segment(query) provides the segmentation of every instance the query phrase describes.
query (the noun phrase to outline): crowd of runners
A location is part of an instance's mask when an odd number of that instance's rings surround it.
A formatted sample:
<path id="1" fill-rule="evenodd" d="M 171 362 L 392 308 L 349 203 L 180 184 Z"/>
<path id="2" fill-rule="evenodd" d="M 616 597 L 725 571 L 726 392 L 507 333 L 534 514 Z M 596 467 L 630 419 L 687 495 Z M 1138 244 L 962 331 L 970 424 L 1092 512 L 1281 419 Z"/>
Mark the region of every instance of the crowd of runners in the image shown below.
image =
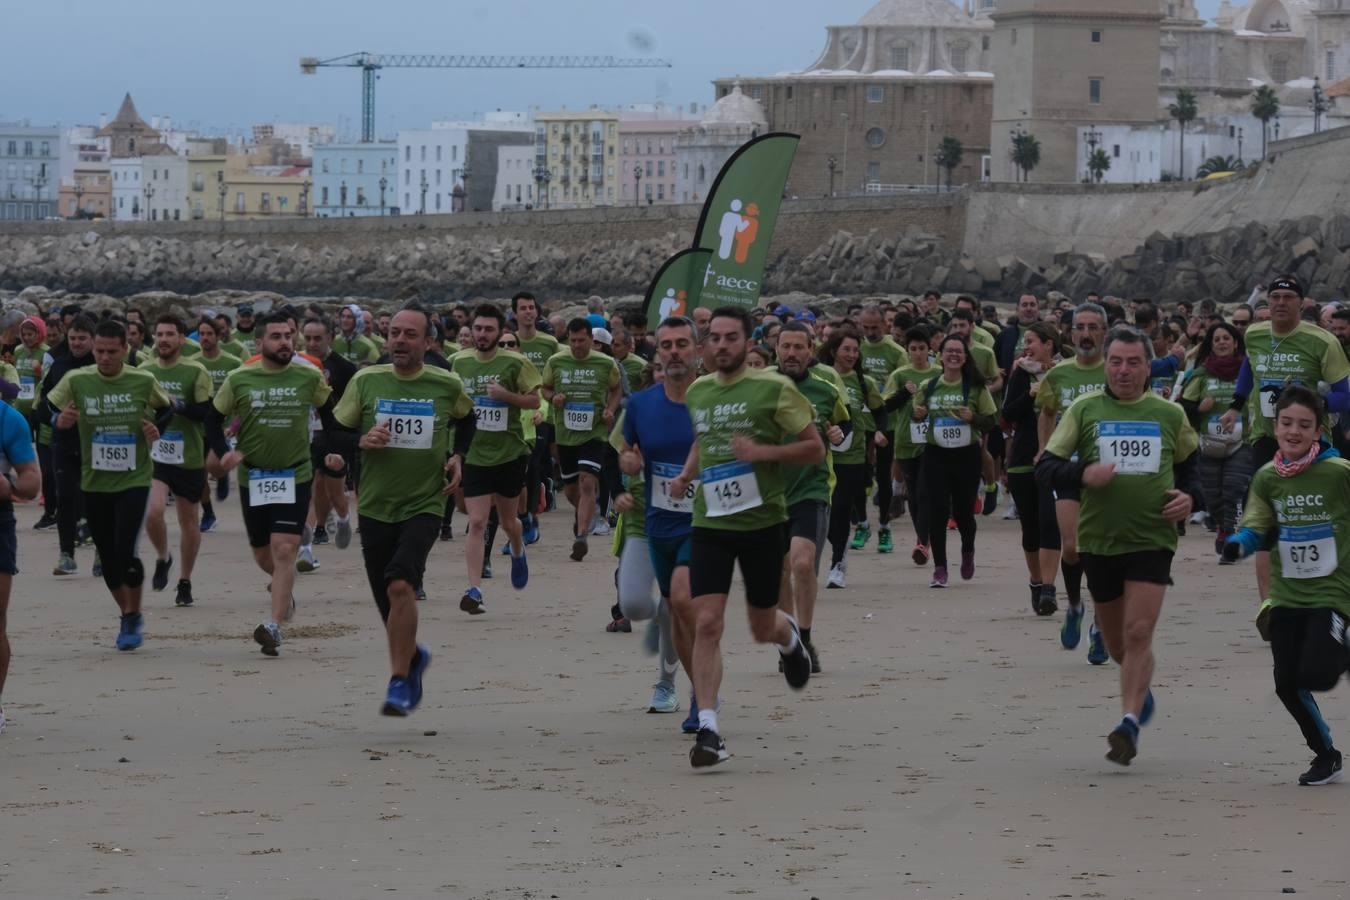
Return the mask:
<path id="1" fill-rule="evenodd" d="M 739 570 L 752 638 L 773 647 L 785 682 L 799 690 L 823 667 L 815 626 L 818 586 L 847 591 L 850 556 L 895 553 L 898 591 L 909 590 L 898 572 L 916 567 L 931 590 L 977 579 L 981 518 L 1018 519 L 1032 616 L 1062 616 L 1059 644 L 1074 651 L 1087 631 L 1087 662 L 1119 664 L 1121 717 L 1108 731 L 1108 760 L 1128 766 L 1155 711 L 1152 647 L 1180 536 L 1189 528 L 1211 532 L 1216 566 L 1253 556 L 1255 627 L 1271 647 L 1276 691 L 1315 756 L 1300 785 L 1338 781 L 1343 763 L 1312 694 L 1331 689 L 1350 664 L 1344 624 L 1350 608 L 1350 427 L 1350 307 L 1306 297 L 1296 277 L 1281 277 L 1238 308 L 1024 294 L 1009 317 L 969 296 L 858 304 L 835 316 L 814 308 L 698 309 L 649 329 L 642 311 L 610 314 L 593 298 L 584 317 L 549 316 L 533 294 L 436 313 L 415 303 L 379 317 L 360 306 L 215 310 L 195 319 L 91 314 L 71 305 L 13 322 L 0 341 L 0 454 L 0 693 L 10 664 L 4 617 L 17 558 L 15 507 L 42 511 L 31 527 L 59 533 L 53 578 L 78 577 L 81 547 L 118 606 L 117 650 L 134 651 L 145 641 L 143 526 L 154 554 L 149 586 L 181 607 L 210 601 L 191 581 L 204 534 L 217 526 L 217 505 L 236 490 L 251 554 L 268 585 L 253 636 L 262 654 L 279 656 L 296 609 L 296 576 L 321 567 L 316 546 L 346 550 L 355 535 L 389 647 L 390 675 L 382 713 L 405 717 L 419 706 L 431 653 L 417 636 L 427 560 L 439 542 L 461 540 L 465 571 L 458 607 L 469 615 L 491 614 L 494 560 L 517 592 L 530 584 L 529 547 L 543 539 L 570 548 L 570 562 L 612 574 L 616 592 L 605 629 L 626 634 L 637 621 L 659 666 L 649 712 L 680 712 L 679 671 L 691 683 L 683 731 L 693 735 L 692 766 L 714 766 L 729 757 L 718 715 L 727 602 Z M 177 521 L 177 544 L 169 540 L 168 509 Z"/>

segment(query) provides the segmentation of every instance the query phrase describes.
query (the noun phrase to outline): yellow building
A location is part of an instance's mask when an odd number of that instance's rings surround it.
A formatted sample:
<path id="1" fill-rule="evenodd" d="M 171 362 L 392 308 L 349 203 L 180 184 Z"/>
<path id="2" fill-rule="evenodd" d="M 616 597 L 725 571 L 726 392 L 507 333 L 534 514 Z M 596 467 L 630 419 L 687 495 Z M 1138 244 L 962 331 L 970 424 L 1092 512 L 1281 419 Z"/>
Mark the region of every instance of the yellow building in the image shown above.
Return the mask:
<path id="1" fill-rule="evenodd" d="M 226 155 L 188 156 L 188 190 L 190 214 L 193 219 L 216 218 L 223 221 L 243 219 L 286 217 L 303 217 L 309 215 L 311 182 L 308 168 L 272 166 L 260 169 L 248 167 L 246 158 Z"/>
<path id="2" fill-rule="evenodd" d="M 540 113 L 535 115 L 535 181 L 547 183 L 547 208 L 586 208 L 616 205 L 622 173 L 618 171 L 619 117 L 617 113 L 593 108 L 587 110 Z"/>

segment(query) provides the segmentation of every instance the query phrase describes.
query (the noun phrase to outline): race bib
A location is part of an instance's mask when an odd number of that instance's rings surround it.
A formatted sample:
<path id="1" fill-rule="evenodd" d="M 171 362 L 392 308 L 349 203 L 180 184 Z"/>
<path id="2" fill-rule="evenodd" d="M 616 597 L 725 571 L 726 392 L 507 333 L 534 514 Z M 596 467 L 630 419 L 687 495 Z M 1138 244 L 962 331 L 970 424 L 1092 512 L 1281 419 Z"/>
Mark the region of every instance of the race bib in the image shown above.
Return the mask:
<path id="1" fill-rule="evenodd" d="M 726 516 L 756 508 L 763 502 L 752 464 L 745 462 L 733 462 L 711 467 L 702 471 L 702 485 L 707 514 L 710 518 Z"/>
<path id="2" fill-rule="evenodd" d="M 652 477 L 651 503 L 655 508 L 677 513 L 692 514 L 693 500 L 700 483 L 696 479 L 690 483 L 683 494 L 677 497 L 672 495 L 670 485 L 682 470 L 682 466 L 673 464 L 663 463 L 653 461 L 651 465 Z"/>
<path id="3" fill-rule="evenodd" d="M 947 417 L 941 417 L 934 422 L 932 433 L 936 444 L 941 447 L 949 449 L 956 449 L 969 446 L 971 442 L 971 430 L 970 425 L 957 418 Z"/>
<path id="4" fill-rule="evenodd" d="M 911 422 L 909 426 L 910 442 L 916 445 L 922 445 L 927 443 L 929 428 L 929 424 L 927 420 L 916 422 Z"/>
<path id="5" fill-rule="evenodd" d="M 18 400 L 31 400 L 35 399 L 36 389 L 36 379 L 31 376 L 20 376 Z"/>
<path id="6" fill-rule="evenodd" d="M 1208 418 L 1207 432 L 1210 437 L 1225 443 L 1236 443 L 1241 441 L 1243 433 L 1243 426 L 1241 418 L 1236 419 L 1231 429 L 1225 429 L 1221 423 L 1222 415 L 1215 415 Z"/>
<path id="7" fill-rule="evenodd" d="M 151 456 L 154 461 L 164 464 L 175 465 L 182 465 L 184 461 L 185 441 L 183 433 L 179 431 L 163 432 L 159 439 L 152 445 Z"/>
<path id="8" fill-rule="evenodd" d="M 136 467 L 136 436 L 128 433 L 109 433 L 98 431 L 92 436 L 92 468 L 97 471 L 122 472 L 134 471 Z"/>
<path id="9" fill-rule="evenodd" d="M 1259 396 L 1261 416 L 1272 420 L 1276 414 L 1277 395 L 1273 391 L 1261 390 Z M 1274 387 L 1283 389 L 1286 385 L 1285 379 L 1262 379 L 1260 384 L 1262 388 Z M 1300 384 L 1299 380 L 1293 379 L 1288 384 Z"/>
<path id="10" fill-rule="evenodd" d="M 403 449 L 431 449 L 435 422 L 434 405 L 432 401 L 399 401 L 379 399 L 376 404 L 376 422 L 387 427 L 391 436 L 388 447 Z"/>
<path id="11" fill-rule="evenodd" d="M 591 431 L 594 426 L 595 409 L 593 403 L 573 402 L 566 402 L 563 411 L 564 426 L 567 430 L 581 432 Z"/>
<path id="12" fill-rule="evenodd" d="M 837 444 L 831 444 L 830 449 L 834 452 L 839 453 L 843 453 L 849 450 L 853 442 L 854 431 L 850 430 L 849 434 L 846 434 L 841 442 Z"/>
<path id="13" fill-rule="evenodd" d="M 1279 543 L 1282 577 L 1296 579 L 1306 579 L 1324 577 L 1333 574 L 1338 564 L 1337 552 L 1333 527 L 1329 523 L 1306 526 L 1280 528 Z"/>
<path id="14" fill-rule="evenodd" d="M 474 404 L 477 415 L 477 430 L 488 432 L 506 432 L 508 424 L 508 407 L 506 403 L 485 397 L 481 397 L 474 400 Z"/>
<path id="15" fill-rule="evenodd" d="M 250 469 L 248 473 L 250 506 L 285 504 L 293 504 L 296 499 L 296 481 L 294 469 L 280 470 L 270 470 Z"/>
<path id="16" fill-rule="evenodd" d="M 1154 422 L 1101 422 L 1098 427 L 1098 437 L 1097 444 L 1100 463 L 1115 465 L 1117 474 L 1133 475 L 1159 473 L 1162 454 L 1161 424 Z"/>

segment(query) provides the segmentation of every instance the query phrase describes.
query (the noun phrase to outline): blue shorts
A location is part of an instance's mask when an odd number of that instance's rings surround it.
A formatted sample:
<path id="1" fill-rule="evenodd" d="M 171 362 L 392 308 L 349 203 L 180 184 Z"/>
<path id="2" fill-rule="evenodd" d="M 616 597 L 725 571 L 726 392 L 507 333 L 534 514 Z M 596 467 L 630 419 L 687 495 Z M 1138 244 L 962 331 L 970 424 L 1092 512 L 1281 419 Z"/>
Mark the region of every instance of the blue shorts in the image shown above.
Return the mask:
<path id="1" fill-rule="evenodd" d="M 670 538 L 658 538 L 648 537 L 649 553 L 661 596 L 670 598 L 671 582 L 675 568 L 689 565 L 690 557 L 691 535 L 687 534 L 682 536 Z"/>

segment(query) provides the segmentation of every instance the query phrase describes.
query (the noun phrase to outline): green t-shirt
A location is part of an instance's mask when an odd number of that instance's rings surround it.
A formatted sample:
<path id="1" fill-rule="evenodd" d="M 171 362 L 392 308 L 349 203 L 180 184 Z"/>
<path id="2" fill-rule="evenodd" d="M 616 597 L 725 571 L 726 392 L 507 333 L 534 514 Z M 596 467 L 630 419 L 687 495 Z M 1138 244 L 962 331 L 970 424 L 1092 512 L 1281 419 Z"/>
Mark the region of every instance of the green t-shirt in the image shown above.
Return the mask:
<path id="1" fill-rule="evenodd" d="M 1293 331 L 1281 338 L 1274 337 L 1269 321 L 1253 323 L 1243 338 L 1253 378 L 1253 396 L 1248 398 L 1251 421 L 1248 440 L 1274 435 L 1274 394 L 1260 392 L 1261 387 L 1271 385 L 1299 384 L 1315 390 L 1321 381 L 1333 384 L 1350 375 L 1350 367 L 1343 349 L 1334 335 L 1310 323 L 1300 322 Z"/>
<path id="2" fill-rule="evenodd" d="M 1038 411 L 1049 410 L 1060 417 L 1076 399 L 1087 394 L 1102 391 L 1105 387 L 1104 360 L 1099 356 L 1093 365 L 1083 367 L 1076 358 L 1061 361 L 1048 371 L 1038 391 L 1034 403 Z"/>
<path id="3" fill-rule="evenodd" d="M 231 344 L 237 343 L 243 346 L 244 352 L 236 354 L 241 360 L 246 360 L 256 352 L 256 339 L 251 331 L 247 332 L 236 330 L 231 341 L 227 342 L 221 347 L 224 349 Z"/>
<path id="4" fill-rule="evenodd" d="M 201 353 L 201 347 L 199 342 L 189 337 L 184 339 L 180 354 L 185 357 L 195 356 Z M 155 356 L 154 347 L 147 347 L 146 350 L 152 359 Z"/>
<path id="5" fill-rule="evenodd" d="M 993 335 L 980 324 L 975 324 L 971 330 L 970 341 L 972 345 L 983 347 L 992 351 L 995 345 L 995 340 Z"/>
<path id="6" fill-rule="evenodd" d="M 895 459 L 911 459 L 920 455 L 927 445 L 928 421 L 915 422 L 912 417 L 912 401 L 896 412 L 893 433 L 894 453 Z M 887 381 L 883 393 L 883 399 L 888 400 L 896 395 L 906 384 L 911 382 L 921 389 L 926 382 L 939 373 L 931 363 L 920 370 L 908 365 L 893 372 Z"/>
<path id="7" fill-rule="evenodd" d="M 992 383 L 1001 376 L 993 350 L 981 344 L 972 342 L 969 347 L 970 353 L 976 364 L 977 369 L 988 384 Z"/>
<path id="8" fill-rule="evenodd" d="M 1271 580 L 1268 598 L 1274 606 L 1300 608 L 1331 607 L 1344 616 L 1350 616 L 1350 557 L 1350 461 L 1336 457 L 1320 459 L 1299 474 L 1289 478 L 1280 477 L 1272 464 L 1266 464 L 1253 477 L 1241 525 L 1278 539 L 1278 545 L 1271 551 Z"/>
<path id="9" fill-rule="evenodd" d="M 540 373 L 525 357 L 517 353 L 498 349 L 487 362 L 479 359 L 476 350 L 469 348 L 454 354 L 450 359 L 452 369 L 461 379 L 474 404 L 477 415 L 477 428 L 466 463 L 477 466 L 493 466 L 511 462 L 531 451 L 526 441 L 523 419 L 534 414 L 533 409 L 523 409 L 489 397 L 487 391 L 490 383 L 499 383 L 506 389 L 515 393 L 526 394 L 535 392 L 540 386 Z"/>
<path id="10" fill-rule="evenodd" d="M 247 345 L 236 337 L 228 341 L 219 344 L 218 348 L 221 353 L 230 355 L 241 361 L 253 355 L 252 343 L 250 341 Z"/>
<path id="11" fill-rule="evenodd" d="M 609 430 L 602 414 L 607 405 L 610 391 L 618 387 L 622 376 L 613 358 L 593 350 L 579 361 L 568 348 L 552 356 L 545 365 L 541 381 L 542 386 L 564 397 L 564 405 L 560 409 L 552 400 L 549 405 L 555 410 L 556 442 L 561 446 L 579 446 L 593 440 L 605 440 Z"/>
<path id="12" fill-rule="evenodd" d="M 142 364 L 140 368 L 151 373 L 159 383 L 162 390 L 171 397 L 190 403 L 200 403 L 210 399 L 215 390 L 209 372 L 199 363 L 199 355 L 190 359 L 181 357 L 174 365 L 166 366 L 158 356 Z M 163 430 L 160 439 L 152 450 L 152 457 L 155 461 L 192 470 L 201 469 L 204 465 L 204 423 L 177 414 Z"/>
<path id="13" fill-rule="evenodd" d="M 631 352 L 619 362 L 627 378 L 628 390 L 630 394 L 641 389 L 643 377 L 648 362 Z"/>
<path id="14" fill-rule="evenodd" d="M 844 396 L 833 379 L 816 370 L 833 367 L 813 366 L 802 381 L 790 380 L 812 406 L 814 421 L 826 445 L 825 431 L 831 426 L 850 421 L 850 413 Z M 811 500 L 829 502 L 832 496 L 834 480 L 833 461 L 827 457 L 826 465 L 786 465 L 782 467 L 785 499 L 788 509 L 798 503 Z M 784 439 L 785 444 L 796 440 L 796 434 L 789 434 Z"/>
<path id="15" fill-rule="evenodd" d="M 338 332 L 332 342 L 332 350 L 354 365 L 361 366 L 374 363 L 379 358 L 379 352 L 374 342 L 364 335 L 354 335 L 349 338 Z"/>
<path id="16" fill-rule="evenodd" d="M 552 336 L 542 332 L 536 331 L 535 336 L 527 341 L 517 337 L 520 344 L 520 354 L 526 357 L 537 370 L 542 372 L 548 360 L 562 349 L 557 339 Z"/>
<path id="17" fill-rule="evenodd" d="M 871 410 L 881 405 L 881 396 L 874 379 L 866 375 L 861 377 L 854 371 L 840 374 L 835 370 L 842 382 L 845 401 L 853 426 L 853 431 L 846 439 L 842 449 L 830 448 L 833 463 L 844 465 L 864 464 L 866 460 L 866 447 L 868 438 L 875 430 L 875 420 Z"/>
<path id="18" fill-rule="evenodd" d="M 1228 410 L 1234 397 L 1236 382 L 1222 379 L 1210 375 L 1203 365 L 1187 373 L 1181 395 L 1182 399 L 1199 403 L 1208 396 L 1215 401 L 1209 412 L 1198 413 L 1198 418 L 1193 424 L 1201 435 L 1223 436 L 1219 420 Z M 1252 407 L 1249 403 L 1233 429 L 1238 433 L 1229 440 L 1236 442 L 1245 436 Z"/>
<path id="19" fill-rule="evenodd" d="M 1068 408 L 1046 445 L 1046 451 L 1065 460 L 1075 455 L 1084 463 L 1115 462 L 1117 475 L 1103 488 L 1082 487 L 1078 539 L 1081 552 L 1110 555 L 1157 549 L 1176 551 L 1177 529 L 1161 517 L 1167 491 L 1175 487 L 1173 465 L 1190 457 L 1198 448 L 1198 439 L 1180 406 L 1148 392 L 1132 403 L 1119 400 L 1102 391 L 1086 395 Z"/>
<path id="20" fill-rule="evenodd" d="M 240 420 L 237 446 L 244 458 L 239 470 L 240 490 L 247 490 L 249 469 L 276 471 L 294 469 L 297 484 L 309 481 L 312 477 L 309 422 L 311 409 L 324 406 L 332 393 L 320 370 L 311 365 L 292 362 L 281 369 L 267 369 L 260 361 L 244 365 L 230 372 L 215 396 L 214 407 L 227 418 L 237 416 Z"/>
<path id="21" fill-rule="evenodd" d="M 977 414 L 988 416 L 997 415 L 998 408 L 987 388 L 982 385 L 966 388 L 960 380 L 951 383 L 940 373 L 920 384 L 920 393 L 913 402 L 926 407 L 927 441 L 929 445 L 951 449 L 980 444 L 981 434 L 973 424 L 961 420 L 955 412 L 961 407 L 967 407 Z"/>
<path id="22" fill-rule="evenodd" d="M 693 527 L 749 532 L 785 522 L 786 512 L 782 467 L 773 463 L 746 463 L 736 460 L 731 448 L 731 437 L 739 432 L 765 444 L 781 444 L 787 436 L 799 434 L 814 422 L 814 411 L 805 397 L 788 379 L 778 373 L 748 368 L 727 382 L 718 373 L 699 378 L 690 387 L 685 401 L 693 423 L 698 450 L 701 486 L 694 499 Z"/>
<path id="23" fill-rule="evenodd" d="M 45 374 L 44 359 L 50 348 L 44 343 L 39 344 L 31 350 L 21 343 L 14 350 L 14 367 L 16 371 L 20 393 L 14 404 L 15 408 L 27 415 L 31 412 Z"/>
<path id="24" fill-rule="evenodd" d="M 387 423 L 393 438 L 384 448 L 361 451 L 360 482 L 360 514 L 385 523 L 403 522 L 419 514 L 444 515 L 445 499 L 441 492 L 445 484 L 444 465 L 451 448 L 451 422 L 469 414 L 474 407 L 458 375 L 437 367 L 423 366 L 415 376 L 401 377 L 389 363 L 364 368 L 353 376 L 333 413 L 339 423 L 365 434 L 378 423 Z"/>
<path id="25" fill-rule="evenodd" d="M 243 364 L 241 358 L 222 351 L 213 359 L 200 354 L 193 359 L 202 365 L 211 377 L 214 390 L 219 390 L 229 372 L 238 368 Z"/>
<path id="26" fill-rule="evenodd" d="M 890 337 L 886 336 L 881 341 L 873 342 L 865 339 L 860 342 L 860 352 L 864 371 L 879 384 L 884 385 L 892 372 L 907 362 L 908 355 L 905 349 L 898 344 Z"/>
<path id="27" fill-rule="evenodd" d="M 111 378 L 101 375 L 95 365 L 69 371 L 48 394 L 48 401 L 58 412 L 73 403 L 79 413 L 78 428 L 81 452 L 81 489 L 86 492 L 113 493 L 136 487 L 148 487 L 152 482 L 153 467 L 148 445 L 142 429 L 144 420 L 152 417 L 151 411 L 169 406 L 170 401 L 151 374 L 124 364 L 120 372 Z"/>

